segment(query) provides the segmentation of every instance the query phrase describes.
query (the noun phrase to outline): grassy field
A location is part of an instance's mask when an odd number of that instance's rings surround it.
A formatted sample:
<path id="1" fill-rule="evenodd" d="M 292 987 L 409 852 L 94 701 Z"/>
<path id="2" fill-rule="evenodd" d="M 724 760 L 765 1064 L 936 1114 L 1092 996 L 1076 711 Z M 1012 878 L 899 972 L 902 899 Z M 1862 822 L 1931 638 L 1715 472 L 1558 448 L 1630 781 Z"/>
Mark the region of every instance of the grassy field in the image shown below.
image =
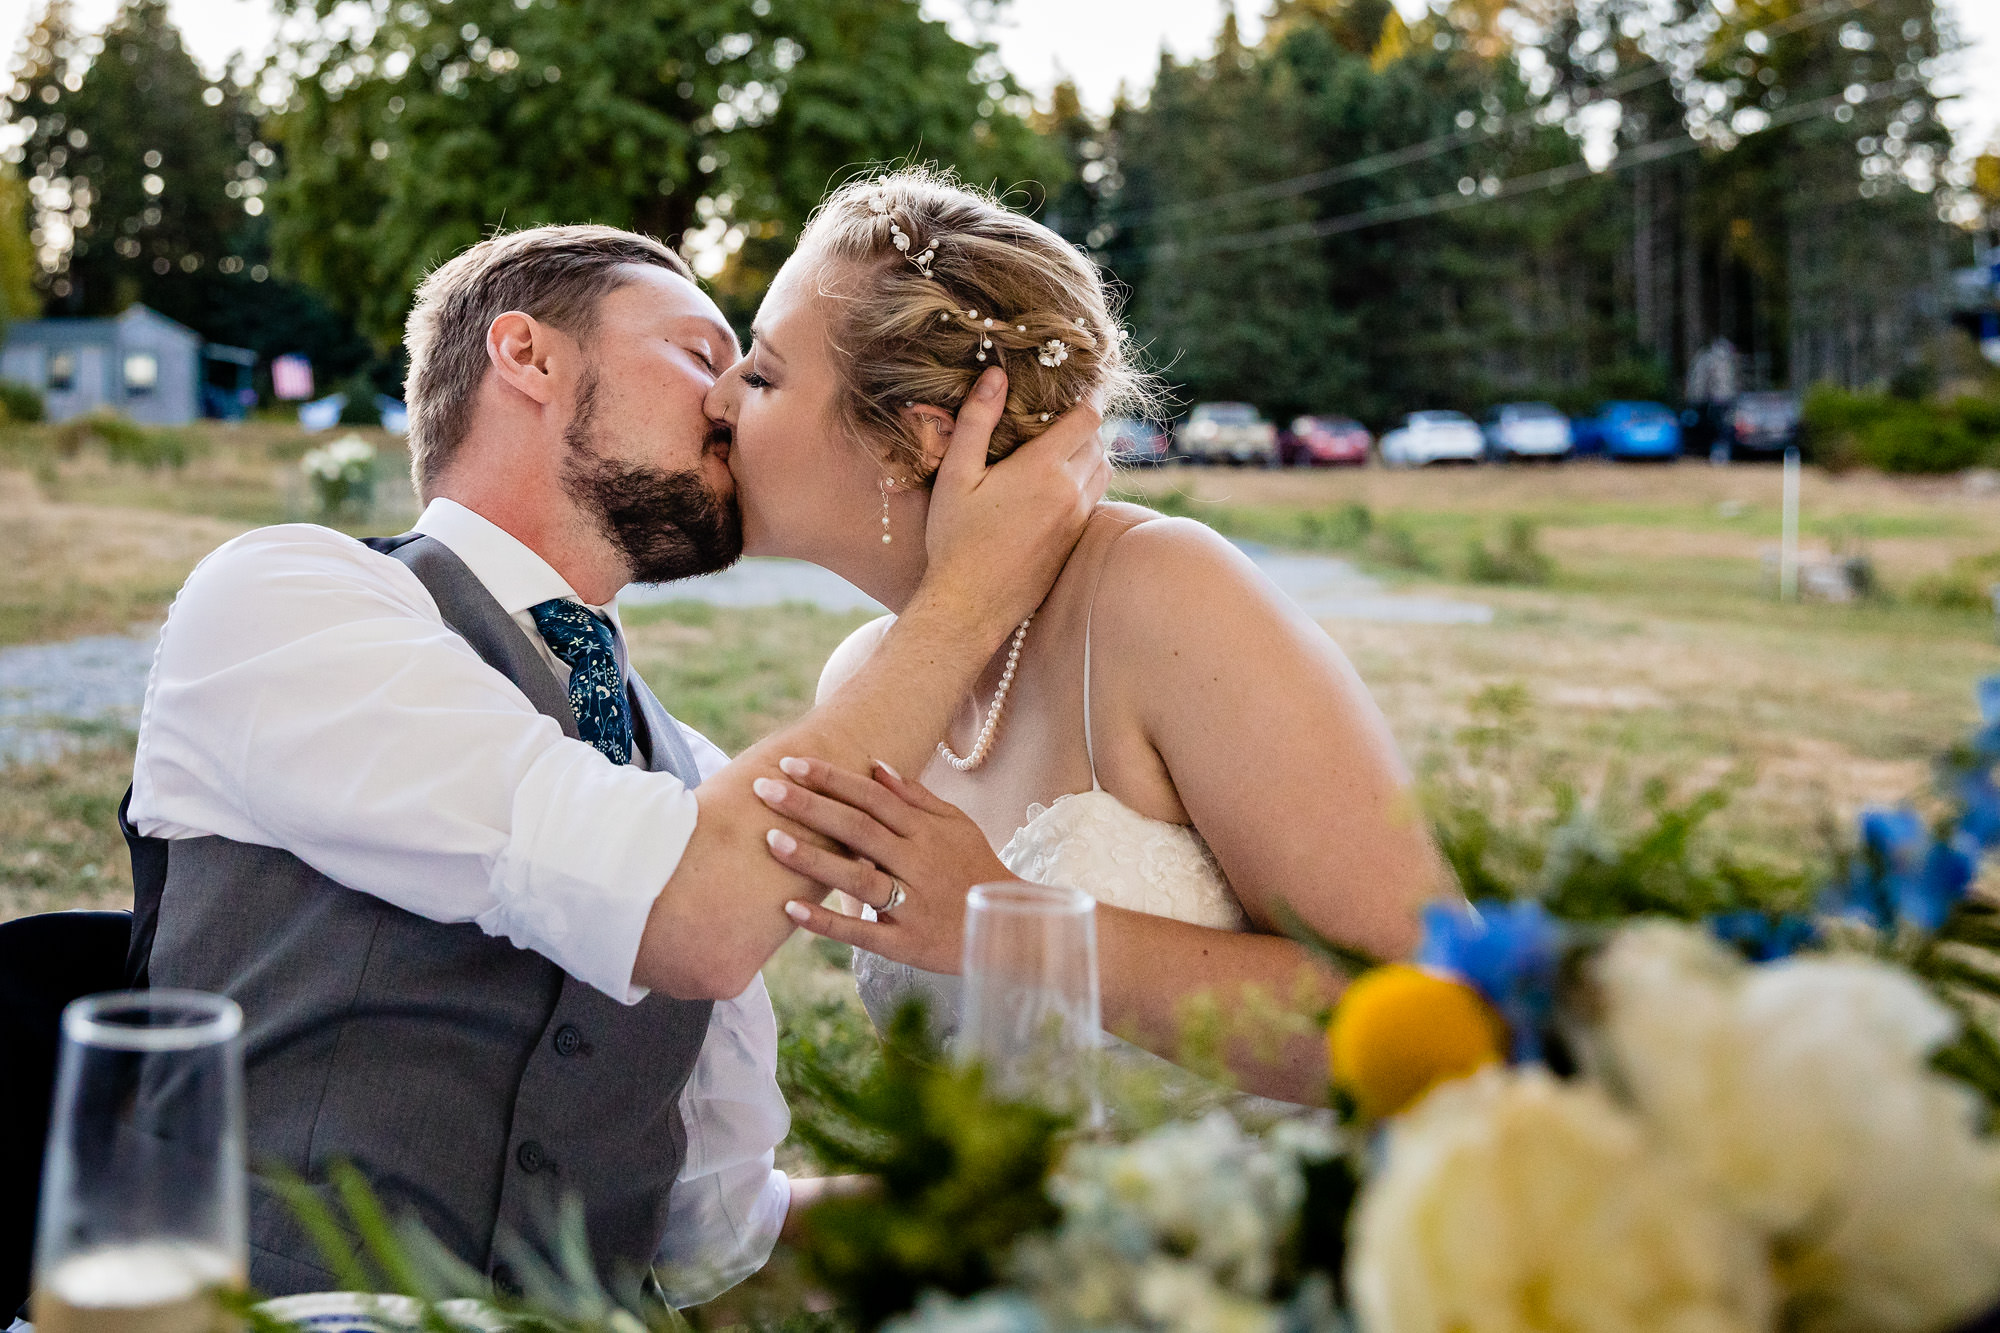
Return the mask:
<path id="1" fill-rule="evenodd" d="M 1517 799 L 1525 809 L 1541 799 L 1539 779 L 1558 773 L 1588 792 L 1631 791 L 1656 776 L 1686 791 L 1733 776 L 1745 785 L 1717 828 L 1761 855 L 1801 864 L 1821 850 L 1826 822 L 1922 787 L 1926 759 L 1971 718 L 1971 684 L 2000 665 L 1991 615 L 1923 605 L 1909 595 L 1920 583 L 2000 550 L 2000 496 L 1984 478 L 1902 481 L 1868 475 L 1806 476 L 1802 523 L 1809 547 L 1865 553 L 1879 573 L 1882 595 L 1845 605 L 1777 603 L 1763 561 L 1779 530 L 1776 468 L 1685 466 L 1314 472 L 1173 469 L 1124 475 L 1122 492 L 1248 540 L 1344 553 L 1397 588 L 1485 602 L 1497 612 L 1492 625 L 1326 624 L 1369 682 L 1414 764 L 1464 772 L 1468 744 L 1496 697 L 1511 702 Z M 54 430 L 15 431 L 0 443 L 0 646 L 156 623 L 173 591 L 203 553 L 250 525 L 314 516 L 295 462 L 312 441 L 289 427 L 254 425 L 199 433 L 184 466 L 148 468 L 110 460 L 92 443 L 69 450 Z M 793 606 L 742 611 L 675 602 L 635 609 L 629 618 L 634 662 L 672 708 L 732 752 L 807 707 L 820 661 L 859 619 Z M 109 817 L 129 765 L 129 736 L 95 736 L 61 762 L 0 770 L 0 916 L 73 903 L 116 901 L 125 892 L 123 856 Z M 1474 542 L 1497 550 L 1510 523 L 1529 519 L 1548 566 L 1542 583 L 1481 583 Z M 396 531 L 413 511 L 394 442 L 375 436 L 385 450 L 377 513 L 348 522 L 355 530 Z"/>

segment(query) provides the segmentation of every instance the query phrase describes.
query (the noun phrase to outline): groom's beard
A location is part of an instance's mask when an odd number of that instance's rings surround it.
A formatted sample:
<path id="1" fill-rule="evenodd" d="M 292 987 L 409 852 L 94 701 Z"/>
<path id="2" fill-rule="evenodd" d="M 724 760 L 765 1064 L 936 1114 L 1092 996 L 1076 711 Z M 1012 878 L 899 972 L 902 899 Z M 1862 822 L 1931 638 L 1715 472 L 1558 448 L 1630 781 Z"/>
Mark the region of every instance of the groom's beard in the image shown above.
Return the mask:
<path id="1" fill-rule="evenodd" d="M 734 563 L 742 553 L 741 519 L 732 497 L 719 496 L 696 469 L 678 471 L 621 462 L 603 453 L 594 429 L 596 378 L 594 371 L 580 388 L 576 411 L 563 436 L 567 451 L 561 480 L 566 494 L 624 557 L 634 582 L 662 583 L 720 570 Z"/>

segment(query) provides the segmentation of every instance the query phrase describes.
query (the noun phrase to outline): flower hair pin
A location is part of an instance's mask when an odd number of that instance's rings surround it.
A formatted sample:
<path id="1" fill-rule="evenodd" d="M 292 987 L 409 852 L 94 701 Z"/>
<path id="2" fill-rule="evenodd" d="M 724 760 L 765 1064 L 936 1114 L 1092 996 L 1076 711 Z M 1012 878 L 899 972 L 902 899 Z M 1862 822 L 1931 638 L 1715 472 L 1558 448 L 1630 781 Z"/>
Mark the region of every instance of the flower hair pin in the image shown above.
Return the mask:
<path id="1" fill-rule="evenodd" d="M 1051 339 L 1042 344 L 1038 352 L 1037 359 L 1041 365 L 1051 368 L 1059 367 L 1068 357 L 1070 350 L 1068 344 L 1059 339 Z"/>

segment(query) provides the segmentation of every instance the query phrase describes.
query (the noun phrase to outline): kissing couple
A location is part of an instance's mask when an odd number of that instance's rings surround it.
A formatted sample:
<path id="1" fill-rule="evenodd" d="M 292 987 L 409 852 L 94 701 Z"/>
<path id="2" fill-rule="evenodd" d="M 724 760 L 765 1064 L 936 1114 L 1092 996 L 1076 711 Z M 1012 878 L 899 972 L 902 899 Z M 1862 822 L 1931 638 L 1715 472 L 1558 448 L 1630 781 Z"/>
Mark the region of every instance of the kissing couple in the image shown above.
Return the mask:
<path id="1" fill-rule="evenodd" d="M 136 978 L 229 994 L 243 1006 L 251 1161 L 319 1182 L 342 1160 L 504 1291 L 518 1285 L 496 1238 L 539 1235 L 557 1195 L 576 1197 L 605 1272 L 657 1271 L 677 1304 L 704 1299 L 761 1266 L 788 1220 L 838 1182 L 791 1180 L 772 1166 L 789 1121 L 775 1082 L 776 1024 L 758 969 L 798 927 L 854 946 L 860 994 L 877 1021 L 916 991 L 950 1029 L 967 889 L 1008 878 L 1075 887 L 1096 898 L 1105 1027 L 1171 1058 L 1187 1002 L 1324 1008 L 1342 983 L 1281 930 L 1291 920 L 1381 957 L 1405 955 L 1442 876 L 1384 721 L 1338 647 L 1232 547 L 1200 524 L 1102 500 L 1110 474 L 1099 417 L 1153 393 L 1095 267 L 1049 229 L 936 172 L 906 169 L 851 182 L 823 201 L 762 303 L 747 353 L 680 256 L 653 239 L 599 226 L 553 226 L 493 236 L 442 264 L 421 284 L 408 322 L 410 450 L 423 515 L 409 534 L 363 541 L 303 523 L 253 530 L 204 559 L 173 603 L 147 689 L 125 822 L 134 853 Z M 826 664 L 813 711 L 732 759 L 674 717 L 630 669 L 615 602 L 621 587 L 720 570 L 745 553 L 807 559 L 844 577 L 893 611 L 851 635 Z M 277 1193 L 258 1183 L 251 1199 L 251 1282 L 272 1296 L 339 1285 Z M 1326 1079 L 1316 1036 L 1233 1042 L 1223 1054 L 1243 1090 L 1288 1101 L 1319 1101 Z"/>

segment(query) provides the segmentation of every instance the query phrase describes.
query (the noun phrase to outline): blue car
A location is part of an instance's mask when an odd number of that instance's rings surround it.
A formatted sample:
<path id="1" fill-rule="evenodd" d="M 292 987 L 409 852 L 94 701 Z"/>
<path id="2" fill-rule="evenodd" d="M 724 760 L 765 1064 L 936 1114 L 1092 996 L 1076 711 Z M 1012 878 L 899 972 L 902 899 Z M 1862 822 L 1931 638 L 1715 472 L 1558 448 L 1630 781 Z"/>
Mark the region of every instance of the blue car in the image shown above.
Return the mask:
<path id="1" fill-rule="evenodd" d="M 1670 459 L 1678 456 L 1682 445 L 1680 423 L 1674 413 L 1664 405 L 1648 402 L 1619 401 L 1603 404 L 1594 418 L 1577 419 L 1573 424 L 1575 451 L 1580 454 L 1602 454 L 1612 458 L 1635 459 Z"/>

